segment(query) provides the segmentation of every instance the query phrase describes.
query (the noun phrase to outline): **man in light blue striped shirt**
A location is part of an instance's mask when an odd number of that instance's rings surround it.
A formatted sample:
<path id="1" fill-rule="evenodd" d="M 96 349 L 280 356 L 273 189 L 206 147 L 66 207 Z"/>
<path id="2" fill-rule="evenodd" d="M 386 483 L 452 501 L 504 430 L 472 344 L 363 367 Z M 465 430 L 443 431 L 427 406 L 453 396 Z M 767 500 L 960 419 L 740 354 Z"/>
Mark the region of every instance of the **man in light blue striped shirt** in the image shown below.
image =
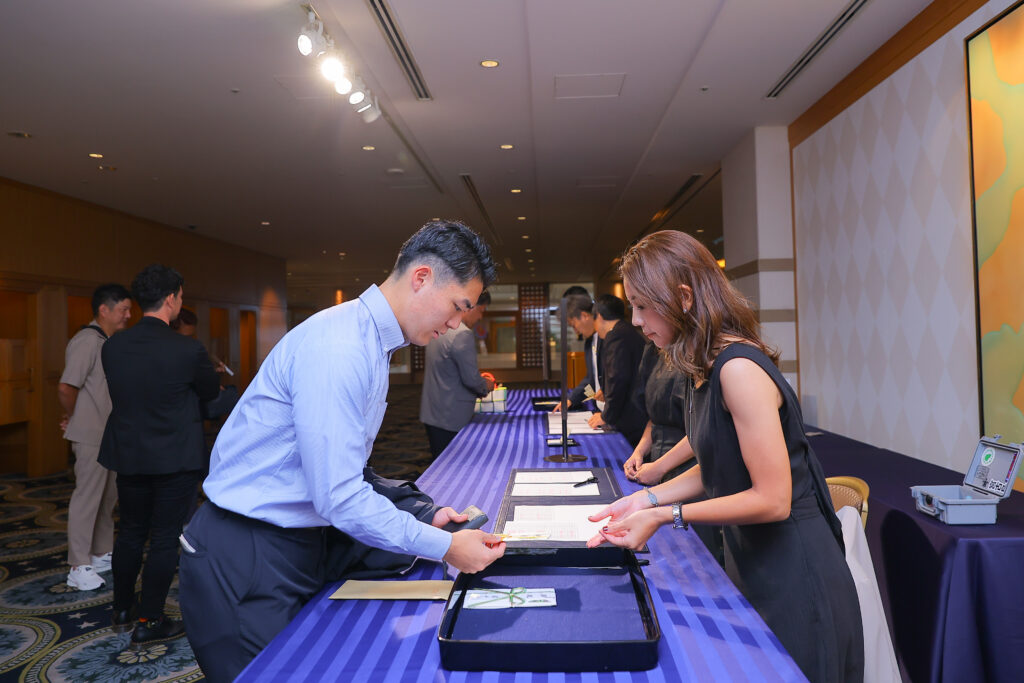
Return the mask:
<path id="1" fill-rule="evenodd" d="M 319 312 L 288 333 L 272 350 L 217 437 L 204 490 L 210 502 L 201 508 L 183 535 L 180 575 L 180 600 L 189 641 L 208 680 L 232 680 L 321 587 L 323 580 L 324 529 L 331 525 L 369 546 L 448 562 L 463 572 L 480 571 L 505 552 L 499 537 L 468 529 L 452 534 L 439 528 L 450 521 L 465 521 L 451 507 L 438 509 L 431 524 L 422 523 L 374 491 L 362 474 L 385 411 L 391 353 L 409 343 L 421 345 L 460 325 L 462 318 L 496 274 L 489 249 L 477 234 L 459 222 L 429 222 L 403 245 L 392 273 L 380 287 L 372 286 L 357 299 Z"/>

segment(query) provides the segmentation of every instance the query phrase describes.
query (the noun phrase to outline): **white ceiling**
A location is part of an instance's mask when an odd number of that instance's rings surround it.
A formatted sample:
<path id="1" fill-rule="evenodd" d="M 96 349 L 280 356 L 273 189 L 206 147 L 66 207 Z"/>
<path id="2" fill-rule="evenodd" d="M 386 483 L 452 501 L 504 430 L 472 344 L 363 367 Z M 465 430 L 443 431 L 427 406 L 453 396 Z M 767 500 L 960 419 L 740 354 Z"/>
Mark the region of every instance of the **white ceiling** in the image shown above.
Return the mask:
<path id="1" fill-rule="evenodd" d="M 292 303 L 308 285 L 354 287 L 381 279 L 401 241 L 429 217 L 463 218 L 489 238 L 503 264 L 502 282 L 530 281 L 525 247 L 533 247 L 537 280 L 593 280 L 643 230 L 691 175 L 702 172 L 705 189 L 663 227 L 703 229 L 710 242 L 720 230 L 719 160 L 755 125 L 787 125 L 922 9 L 930 0 L 873 0 L 777 101 L 763 95 L 848 4 L 846 0 L 390 0 L 390 7 L 434 99 L 417 101 L 365 0 L 328 0 L 312 3 L 347 60 L 373 90 L 388 116 L 367 125 L 296 50 L 295 39 L 307 18 L 299 3 L 276 0 L 177 0 L 173 2 L 39 0 L 0 8 L 0 132 L 28 131 L 30 140 L 0 135 L 0 175 L 78 198 L 287 258 Z M 462 182 L 461 174 L 471 174 L 494 228 L 490 230 Z M 618 96 L 555 98 L 558 92 L 618 92 Z M 89 152 L 101 152 L 117 172 L 99 171 Z M 500 60 L 498 69 L 480 68 L 482 58 Z"/>

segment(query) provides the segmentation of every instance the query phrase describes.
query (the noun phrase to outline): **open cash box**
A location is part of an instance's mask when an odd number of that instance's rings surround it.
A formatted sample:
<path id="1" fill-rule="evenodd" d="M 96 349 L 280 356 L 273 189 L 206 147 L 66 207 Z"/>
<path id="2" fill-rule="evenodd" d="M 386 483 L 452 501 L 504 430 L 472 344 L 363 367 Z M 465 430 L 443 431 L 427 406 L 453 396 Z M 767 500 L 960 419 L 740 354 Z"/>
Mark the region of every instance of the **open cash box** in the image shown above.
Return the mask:
<path id="1" fill-rule="evenodd" d="M 450 670 L 556 672 L 646 670 L 656 666 L 660 629 L 646 581 L 633 552 L 612 546 L 589 549 L 579 533 L 569 540 L 557 532 L 547 539 L 508 540 L 505 556 L 478 574 L 459 574 L 445 608 L 438 634 L 442 666 Z M 584 468 L 513 469 L 493 531 L 503 533 L 526 529 L 517 513 L 547 506 L 605 506 L 622 495 L 609 468 Z M 544 495 L 544 485 L 532 483 L 542 480 L 545 473 L 558 473 L 557 479 L 567 484 L 589 482 L 571 495 Z"/>
<path id="2" fill-rule="evenodd" d="M 911 491 L 918 510 L 934 517 L 947 524 L 992 524 L 996 523 L 998 502 L 1010 496 L 1022 458 L 1022 445 L 1015 443 L 1000 443 L 1001 435 L 983 437 L 979 442 L 963 485 L 926 485 L 912 486 Z"/>

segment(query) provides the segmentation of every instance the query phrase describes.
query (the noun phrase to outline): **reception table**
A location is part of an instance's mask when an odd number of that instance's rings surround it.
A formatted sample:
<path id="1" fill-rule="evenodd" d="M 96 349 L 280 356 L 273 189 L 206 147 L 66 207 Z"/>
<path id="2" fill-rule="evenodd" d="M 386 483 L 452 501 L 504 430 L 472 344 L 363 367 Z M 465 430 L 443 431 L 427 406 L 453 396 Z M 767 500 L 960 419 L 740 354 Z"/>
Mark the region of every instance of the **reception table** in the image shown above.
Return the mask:
<path id="1" fill-rule="evenodd" d="M 644 570 L 662 632 L 657 668 L 639 672 L 519 673 L 447 671 L 441 667 L 436 634 L 445 604 L 440 601 L 332 601 L 327 598 L 340 584 L 328 584 L 242 673 L 238 681 L 468 681 L 562 682 L 681 681 L 801 681 L 806 680 L 770 630 L 739 593 L 693 532 L 662 528 L 649 542 L 648 564 Z M 556 450 L 545 446 L 546 415 L 532 410 L 529 399 L 539 391 L 511 392 L 506 414 L 477 415 L 416 482 L 438 502 L 460 509 L 474 503 L 493 517 L 484 528 L 490 531 L 512 468 L 565 467 L 542 460 Z M 580 446 L 574 449 L 589 459 L 571 467 L 612 467 L 624 494 L 638 487 L 624 478 L 620 465 L 632 450 L 620 434 L 577 436 Z M 410 579 L 443 579 L 441 564 L 420 560 L 406 576 Z"/>
<path id="2" fill-rule="evenodd" d="M 999 504 L 996 525 L 947 525 L 916 510 L 910 491 L 912 485 L 963 484 L 963 474 L 832 433 L 811 431 L 810 443 L 818 455 L 827 476 L 850 475 L 864 479 L 870 487 L 866 533 L 883 602 L 886 606 L 897 655 L 909 680 L 917 682 L 1024 681 L 1024 494 L 1016 492 Z M 965 470 L 974 452 L 963 453 Z"/>

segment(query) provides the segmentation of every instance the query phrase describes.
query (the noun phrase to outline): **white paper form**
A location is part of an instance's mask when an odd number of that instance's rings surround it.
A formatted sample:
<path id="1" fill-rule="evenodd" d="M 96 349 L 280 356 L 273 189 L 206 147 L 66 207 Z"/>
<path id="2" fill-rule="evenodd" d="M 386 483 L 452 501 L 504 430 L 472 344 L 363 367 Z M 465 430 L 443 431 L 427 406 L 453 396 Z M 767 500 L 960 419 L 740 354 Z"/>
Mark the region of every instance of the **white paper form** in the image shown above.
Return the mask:
<path id="1" fill-rule="evenodd" d="M 598 484 L 591 483 L 578 487 L 571 483 L 515 483 L 510 495 L 514 497 L 559 497 L 582 496 L 596 496 L 600 494 Z"/>
<path id="2" fill-rule="evenodd" d="M 553 469 L 549 470 L 525 472 L 521 471 L 517 472 L 514 480 L 516 484 L 535 484 L 566 483 L 576 483 L 581 481 L 585 481 L 593 477 L 594 473 L 590 470 L 580 470 L 568 471 Z"/>
<path id="3" fill-rule="evenodd" d="M 602 434 L 606 432 L 599 428 L 591 428 L 587 422 L 593 414 L 585 411 L 583 412 L 571 412 L 567 413 L 567 429 L 569 434 Z M 548 434 L 559 435 L 562 433 L 561 419 L 561 414 L 548 413 Z"/>
<path id="4" fill-rule="evenodd" d="M 606 505 L 595 505 L 516 506 L 513 520 L 507 521 L 502 531 L 511 535 L 548 534 L 547 540 L 564 541 L 587 541 L 601 529 L 608 521 L 590 522 L 587 517 L 604 509 Z"/>

